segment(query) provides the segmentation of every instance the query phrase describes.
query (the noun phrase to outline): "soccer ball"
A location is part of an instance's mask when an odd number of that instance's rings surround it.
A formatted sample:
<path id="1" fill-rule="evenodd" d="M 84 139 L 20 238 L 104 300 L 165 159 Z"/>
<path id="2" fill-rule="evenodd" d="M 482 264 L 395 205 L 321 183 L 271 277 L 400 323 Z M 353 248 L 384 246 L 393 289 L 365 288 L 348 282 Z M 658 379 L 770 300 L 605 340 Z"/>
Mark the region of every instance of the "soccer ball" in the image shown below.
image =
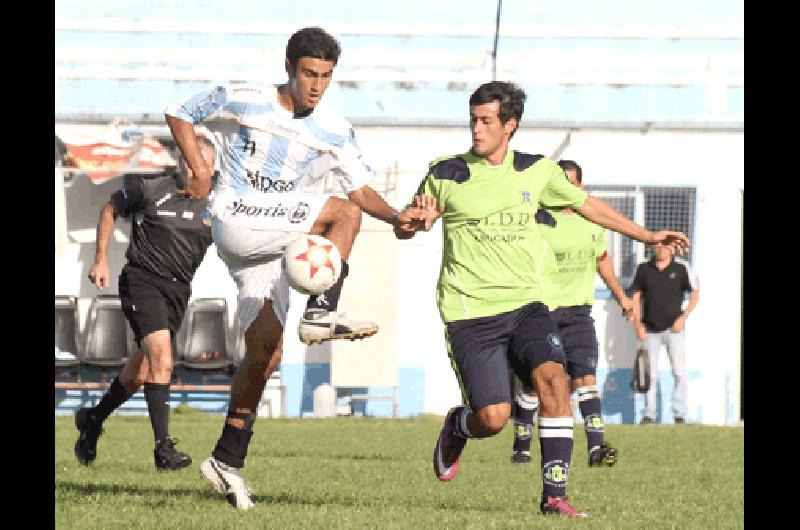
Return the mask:
<path id="1" fill-rule="evenodd" d="M 341 257 L 336 245 L 326 238 L 318 235 L 303 235 L 286 247 L 282 260 L 282 266 L 288 282 L 291 287 L 302 294 L 315 295 L 322 293 L 334 285 L 340 276 L 342 264 Z"/>

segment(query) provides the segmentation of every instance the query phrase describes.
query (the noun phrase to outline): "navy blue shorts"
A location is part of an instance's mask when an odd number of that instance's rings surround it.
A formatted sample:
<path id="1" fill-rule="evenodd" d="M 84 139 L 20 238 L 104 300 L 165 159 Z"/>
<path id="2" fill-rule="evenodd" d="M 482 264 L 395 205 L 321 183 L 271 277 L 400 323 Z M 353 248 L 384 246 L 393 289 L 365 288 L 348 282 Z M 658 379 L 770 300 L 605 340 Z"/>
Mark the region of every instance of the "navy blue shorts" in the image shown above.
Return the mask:
<path id="1" fill-rule="evenodd" d="M 546 306 L 537 302 L 503 314 L 451 322 L 446 325 L 445 332 L 449 356 L 460 385 L 464 401 L 475 412 L 487 406 L 505 402 L 512 403 L 511 384 L 511 370 L 525 384 L 531 385 L 531 371 L 544 362 L 551 360 L 565 365 L 566 359 L 555 322 Z"/>
<path id="2" fill-rule="evenodd" d="M 191 293 L 190 285 L 164 278 L 137 267 L 126 265 L 121 272 L 118 283 L 119 295 L 123 311 L 134 333 L 136 341 L 140 348 L 142 338 L 155 331 L 168 329 L 174 338 L 182 322 Z"/>
<path id="3" fill-rule="evenodd" d="M 590 375 L 595 376 L 598 358 L 598 343 L 593 319 L 591 315 L 591 305 L 558 308 L 551 313 L 556 323 L 566 354 L 566 372 L 572 378 L 576 378 Z"/>

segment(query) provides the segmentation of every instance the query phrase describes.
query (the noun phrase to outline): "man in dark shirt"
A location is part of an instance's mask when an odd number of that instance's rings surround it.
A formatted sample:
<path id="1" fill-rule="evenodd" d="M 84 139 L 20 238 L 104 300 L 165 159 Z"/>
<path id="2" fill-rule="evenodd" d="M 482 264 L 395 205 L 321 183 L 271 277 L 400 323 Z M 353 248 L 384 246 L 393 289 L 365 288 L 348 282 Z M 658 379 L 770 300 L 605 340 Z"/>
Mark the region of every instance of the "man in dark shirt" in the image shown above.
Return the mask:
<path id="1" fill-rule="evenodd" d="M 172 369 L 172 339 L 180 327 L 191 293 L 190 283 L 212 240 L 206 199 L 193 198 L 184 191 L 191 172 L 182 156 L 176 173 L 149 178 L 136 177 L 127 185 L 113 194 L 101 211 L 97 229 L 95 262 L 88 276 L 98 289 L 107 288 L 109 273 L 107 254 L 108 242 L 118 216 L 133 216 L 130 243 L 126 255 L 128 262 L 123 268 L 118 281 L 121 304 L 139 347 L 95 407 L 79 409 L 74 419 L 80 434 L 74 449 L 76 458 L 85 466 L 95 460 L 97 439 L 102 432 L 103 421 L 143 385 L 155 439 L 154 461 L 157 469 L 181 469 L 191 464 L 190 456 L 176 450 L 168 431 L 170 388 Z M 197 136 L 202 155 L 209 167 L 215 164 L 215 146 L 209 139 Z"/>
<path id="2" fill-rule="evenodd" d="M 642 340 L 648 353 L 652 378 L 658 379 L 658 360 L 661 346 L 665 344 L 671 365 L 674 381 L 672 401 L 674 420 L 676 424 L 684 424 L 687 412 L 687 377 L 685 359 L 684 334 L 685 320 L 699 302 L 699 288 L 697 278 L 687 261 L 676 257 L 671 249 L 663 245 L 655 245 L 652 259 L 639 265 L 630 288 L 633 292 L 634 319 L 637 337 Z M 656 414 L 656 384 L 652 383 L 646 395 L 642 424 L 654 423 Z M 690 292 L 690 299 L 685 309 L 682 309 L 684 292 Z"/>

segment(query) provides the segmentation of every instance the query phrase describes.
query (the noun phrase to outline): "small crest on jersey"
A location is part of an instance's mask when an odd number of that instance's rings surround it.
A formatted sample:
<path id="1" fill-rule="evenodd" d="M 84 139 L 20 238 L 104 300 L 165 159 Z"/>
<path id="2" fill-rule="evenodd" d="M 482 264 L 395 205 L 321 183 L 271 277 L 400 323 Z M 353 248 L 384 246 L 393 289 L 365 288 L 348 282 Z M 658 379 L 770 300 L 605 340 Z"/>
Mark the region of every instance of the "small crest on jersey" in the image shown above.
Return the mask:
<path id="1" fill-rule="evenodd" d="M 301 222 L 305 220 L 308 216 L 310 212 L 310 208 L 308 204 L 304 202 L 300 202 L 290 209 L 289 214 L 289 220 L 292 224 L 296 224 Z"/>
<path id="2" fill-rule="evenodd" d="M 560 338 L 557 333 L 552 333 L 548 334 L 547 339 L 548 343 L 554 348 L 560 349 L 562 347 Z"/>
<path id="3" fill-rule="evenodd" d="M 597 239 L 597 235 L 596 234 L 592 234 L 591 236 L 593 244 L 595 242 L 596 242 Z"/>
<path id="4" fill-rule="evenodd" d="M 521 203 L 524 204 L 531 204 L 531 196 L 530 191 L 524 190 L 522 191 L 521 192 Z"/>
<path id="5" fill-rule="evenodd" d="M 675 279 L 676 276 L 675 272 L 671 272 L 669 275 L 670 280 L 671 279 Z"/>

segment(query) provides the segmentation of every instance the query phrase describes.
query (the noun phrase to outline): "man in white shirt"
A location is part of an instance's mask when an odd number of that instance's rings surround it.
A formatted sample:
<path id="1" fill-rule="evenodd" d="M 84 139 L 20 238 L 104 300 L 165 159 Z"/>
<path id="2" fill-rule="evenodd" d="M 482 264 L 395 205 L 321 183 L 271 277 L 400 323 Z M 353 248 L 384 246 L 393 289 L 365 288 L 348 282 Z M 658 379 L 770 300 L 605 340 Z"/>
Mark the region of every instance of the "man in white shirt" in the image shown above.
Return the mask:
<path id="1" fill-rule="evenodd" d="M 287 42 L 285 65 L 289 80 L 280 86 L 218 86 L 166 108 L 166 119 L 175 140 L 194 174 L 185 193 L 202 196 L 210 193 L 213 169 L 201 157 L 195 139 L 194 125 L 202 122 L 217 143 L 221 173 L 209 201 L 213 240 L 239 290 L 238 317 L 245 332 L 246 354 L 234 377 L 229 408 L 223 432 L 211 456 L 202 463 L 201 472 L 205 479 L 237 509 L 251 509 L 250 490 L 239 475 L 249 446 L 257 405 L 267 380 L 280 363 L 283 332 L 291 291 L 281 270 L 280 260 L 284 247 L 304 233 L 322 235 L 337 245 L 343 260 L 342 273 L 336 284 L 320 295 L 311 297 L 300 324 L 300 338 L 305 344 L 343 338 L 353 339 L 371 336 L 379 330 L 375 323 L 351 321 L 336 311 L 342 284 L 348 272 L 347 260 L 360 227 L 362 211 L 389 224 L 401 232 L 430 227 L 432 213 L 414 206 L 399 213 L 368 185 L 376 173 L 363 162 L 351 124 L 335 110 L 319 103 L 329 84 L 341 50 L 337 40 L 319 27 L 299 29 Z M 347 195 L 347 200 L 324 193 L 324 180 L 327 173 L 333 174 Z"/>

